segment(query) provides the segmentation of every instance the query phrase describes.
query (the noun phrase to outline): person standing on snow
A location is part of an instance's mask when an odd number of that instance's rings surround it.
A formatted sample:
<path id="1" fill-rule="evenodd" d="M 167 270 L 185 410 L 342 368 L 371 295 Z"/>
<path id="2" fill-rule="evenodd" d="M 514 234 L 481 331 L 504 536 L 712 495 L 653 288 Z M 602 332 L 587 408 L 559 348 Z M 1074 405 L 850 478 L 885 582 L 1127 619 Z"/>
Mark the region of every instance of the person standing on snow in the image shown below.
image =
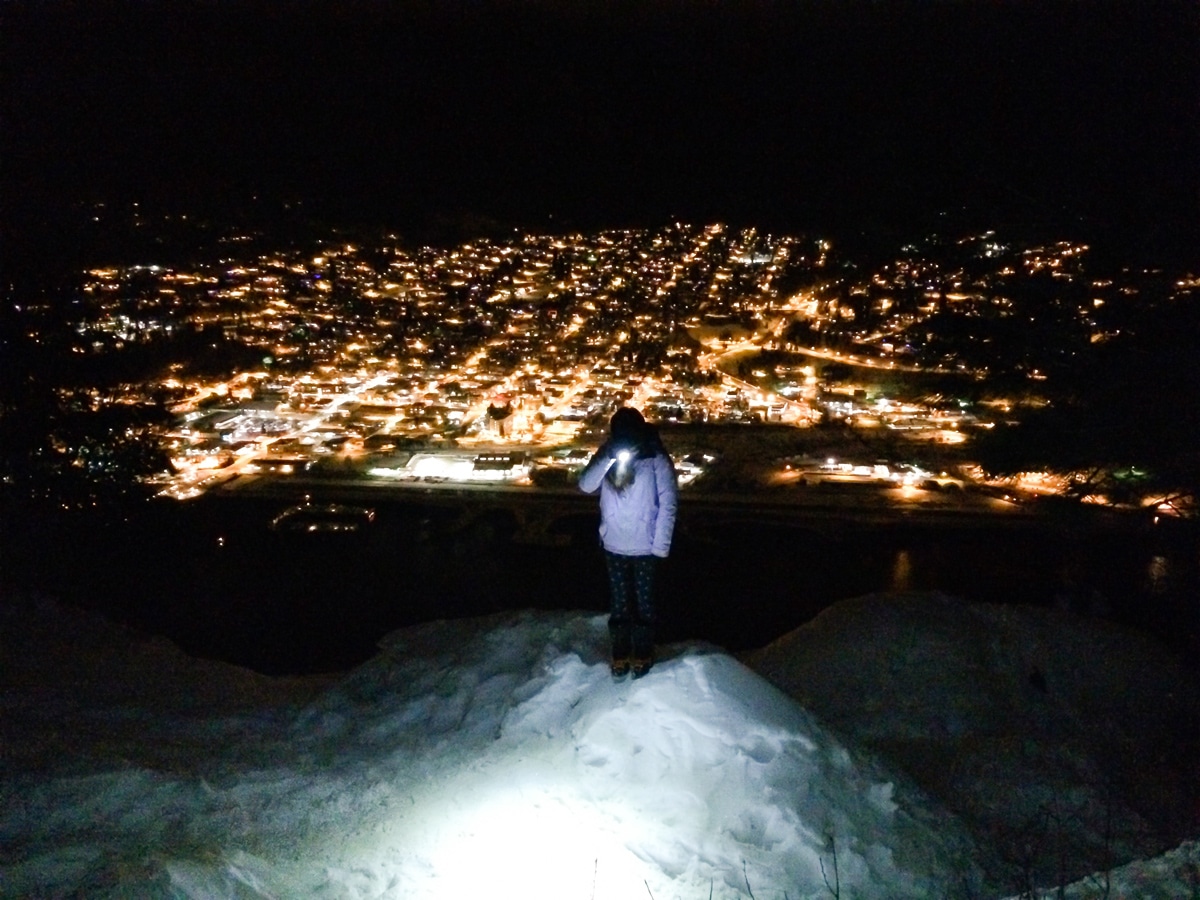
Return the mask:
<path id="1" fill-rule="evenodd" d="M 669 555 L 677 511 L 678 489 L 674 466 L 656 431 L 635 408 L 622 407 L 610 418 L 610 437 L 597 451 L 579 477 L 579 488 L 586 493 L 600 492 L 601 522 L 599 532 L 609 578 L 611 605 L 609 622 L 613 674 L 620 677 L 632 670 L 636 678 L 647 673 L 653 661 L 656 616 L 654 582 L 657 561 Z"/>

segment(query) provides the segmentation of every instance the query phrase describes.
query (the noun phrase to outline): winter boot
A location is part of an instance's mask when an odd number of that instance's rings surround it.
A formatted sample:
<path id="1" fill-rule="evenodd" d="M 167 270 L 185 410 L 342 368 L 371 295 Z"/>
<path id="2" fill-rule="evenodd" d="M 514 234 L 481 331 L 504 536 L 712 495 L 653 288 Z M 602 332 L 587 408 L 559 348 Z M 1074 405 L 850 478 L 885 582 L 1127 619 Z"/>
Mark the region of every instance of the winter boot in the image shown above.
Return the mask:
<path id="1" fill-rule="evenodd" d="M 610 619 L 609 625 L 611 641 L 611 670 L 614 677 L 620 677 L 625 675 L 630 671 L 632 650 L 632 634 L 629 622 L 625 620 Z"/>
<path id="2" fill-rule="evenodd" d="M 635 677 L 640 677 L 646 674 L 652 666 L 654 658 L 654 640 L 655 632 L 653 623 L 639 622 L 632 627 L 632 643 L 631 666 Z"/>

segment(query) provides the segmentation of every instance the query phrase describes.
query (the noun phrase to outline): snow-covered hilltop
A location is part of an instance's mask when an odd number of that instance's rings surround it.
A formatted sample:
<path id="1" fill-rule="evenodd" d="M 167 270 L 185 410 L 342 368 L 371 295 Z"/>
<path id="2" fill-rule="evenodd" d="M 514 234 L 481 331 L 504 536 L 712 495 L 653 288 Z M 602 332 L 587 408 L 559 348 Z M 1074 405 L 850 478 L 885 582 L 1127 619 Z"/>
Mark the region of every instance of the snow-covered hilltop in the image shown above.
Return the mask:
<path id="1" fill-rule="evenodd" d="M 851 744 L 901 767 L 1001 857 L 1001 880 L 1025 890 L 1037 884 L 1058 885 L 1135 858 L 1155 855 L 1200 831 L 1200 702 L 1194 675 L 1152 639 L 1104 621 L 1033 607 L 971 604 L 937 593 L 877 595 L 844 601 L 745 659 L 755 670 L 789 694 Z"/>
<path id="2" fill-rule="evenodd" d="M 998 897 L 1015 891 L 995 850 L 964 817 L 953 814 L 875 750 L 881 732 L 856 736 L 851 720 L 816 714 L 716 647 L 673 645 L 645 679 L 613 681 L 607 670 L 605 618 L 585 613 L 518 613 L 414 627 L 390 635 L 375 658 L 334 682 L 274 681 L 225 666 L 191 660 L 169 647 L 44 604 L 1 605 L 5 647 L 2 659 L 4 776 L 0 786 L 0 896 L 252 898 L 630 898 Z M 1200 849 L 1186 845 L 1155 861 L 1154 885 L 1175 891 L 1200 864 Z M 782 643 L 764 651 L 780 681 Z M 868 691 L 855 684 L 861 697 L 884 697 L 891 686 Z M 1129 896 L 1185 896 L 1147 890 Z"/>

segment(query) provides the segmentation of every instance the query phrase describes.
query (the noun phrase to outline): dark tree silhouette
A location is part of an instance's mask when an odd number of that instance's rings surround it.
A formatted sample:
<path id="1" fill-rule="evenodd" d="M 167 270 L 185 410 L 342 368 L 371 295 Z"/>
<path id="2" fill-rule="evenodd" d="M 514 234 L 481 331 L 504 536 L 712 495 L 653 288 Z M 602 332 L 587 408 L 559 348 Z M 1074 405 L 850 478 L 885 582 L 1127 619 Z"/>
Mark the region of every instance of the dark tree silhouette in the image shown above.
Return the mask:
<path id="1" fill-rule="evenodd" d="M 1078 363 L 1047 384 L 1051 405 L 1026 415 L 1021 424 L 1001 428 L 979 440 L 978 457 L 986 469 L 1000 475 L 1038 468 L 1083 474 L 1080 492 L 1100 488 L 1116 496 L 1154 491 L 1190 510 L 1200 488 L 1200 371 L 1194 363 L 1194 348 L 1200 344 L 1200 308 L 1181 299 L 1157 304 L 1154 309 L 1144 310 L 1114 339 L 1095 345 L 1080 355 Z"/>

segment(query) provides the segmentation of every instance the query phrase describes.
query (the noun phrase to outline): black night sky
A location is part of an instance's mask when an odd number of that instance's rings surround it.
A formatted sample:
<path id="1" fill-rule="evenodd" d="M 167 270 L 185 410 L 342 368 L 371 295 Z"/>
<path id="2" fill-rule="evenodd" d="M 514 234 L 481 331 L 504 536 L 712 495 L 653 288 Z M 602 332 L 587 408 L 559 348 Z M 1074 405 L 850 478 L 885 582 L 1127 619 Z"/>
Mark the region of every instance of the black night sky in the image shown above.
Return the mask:
<path id="1" fill-rule="evenodd" d="M 650 2 L 260 2 L 90 2 L 3 3 L 3 219 L 9 264 L 53 258 L 87 203 L 148 204 L 165 211 L 231 215 L 248 205 L 297 204 L 321 219 L 418 229 L 439 221 L 488 221 L 550 230 L 658 223 L 676 217 L 890 241 L 929 229 L 947 212 L 965 226 L 1017 224 L 1112 243 L 1144 257 L 1195 256 L 1200 150 L 1200 6 L 1182 2 Z"/>

